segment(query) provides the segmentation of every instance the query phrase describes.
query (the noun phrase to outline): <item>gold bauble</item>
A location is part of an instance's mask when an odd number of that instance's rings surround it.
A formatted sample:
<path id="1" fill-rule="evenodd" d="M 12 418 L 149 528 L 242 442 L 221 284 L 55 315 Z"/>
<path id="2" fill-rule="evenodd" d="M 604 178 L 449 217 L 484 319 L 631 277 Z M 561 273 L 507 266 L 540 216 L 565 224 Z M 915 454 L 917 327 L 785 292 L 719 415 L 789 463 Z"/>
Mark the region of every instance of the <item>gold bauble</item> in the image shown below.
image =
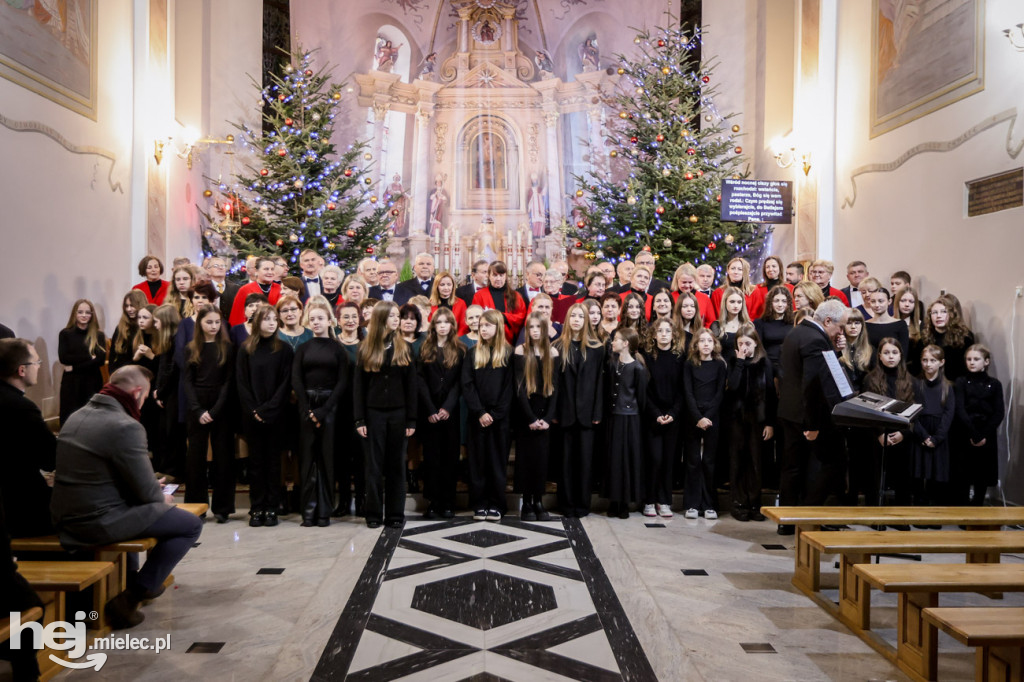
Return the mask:
<path id="1" fill-rule="evenodd" d="M 621 119 L 625 119 L 628 118 L 628 114 L 626 111 L 622 111 L 618 114 Z"/>
<path id="2" fill-rule="evenodd" d="M 368 177 L 364 179 L 365 184 L 369 185 L 372 184 L 373 180 L 370 178 Z"/>
<path id="3" fill-rule="evenodd" d="M 671 69 L 667 66 L 662 68 L 662 72 L 664 75 L 668 75 L 671 73 Z"/>
<path id="4" fill-rule="evenodd" d="M 631 205 L 631 206 L 636 204 L 638 199 L 634 196 L 629 196 L 627 199 L 627 204 Z"/>
<path id="5" fill-rule="evenodd" d="M 733 125 L 731 129 L 733 133 L 737 133 L 740 132 L 741 129 L 739 125 Z"/>
<path id="6" fill-rule="evenodd" d="M 692 223 L 696 223 L 700 220 L 699 219 L 696 215 L 693 215 L 689 216 L 689 221 Z"/>
<path id="7" fill-rule="evenodd" d="M 733 243 L 735 239 L 733 235 L 732 234 L 728 234 L 724 237 L 724 241 L 729 244 Z"/>
<path id="8" fill-rule="evenodd" d="M 618 75 L 622 75 L 625 73 L 625 69 L 621 67 L 620 66 L 617 70 Z"/>
<path id="9" fill-rule="evenodd" d="M 366 161 L 372 160 L 373 157 L 371 153 L 368 152 L 363 155 L 363 157 Z"/>
<path id="10" fill-rule="evenodd" d="M 579 189 L 575 193 L 577 197 L 583 197 L 584 193 L 583 190 Z"/>
<path id="11" fill-rule="evenodd" d="M 212 196 L 212 191 L 207 189 L 203 191 L 203 195 L 206 199 Z"/>
<path id="12" fill-rule="evenodd" d="M 369 199 L 371 203 L 375 203 L 378 201 L 378 197 L 375 195 L 371 195 Z"/>
<path id="13" fill-rule="evenodd" d="M 616 158 L 618 154 L 619 153 L 615 150 L 611 150 L 609 153 L 609 156 L 613 158 Z"/>

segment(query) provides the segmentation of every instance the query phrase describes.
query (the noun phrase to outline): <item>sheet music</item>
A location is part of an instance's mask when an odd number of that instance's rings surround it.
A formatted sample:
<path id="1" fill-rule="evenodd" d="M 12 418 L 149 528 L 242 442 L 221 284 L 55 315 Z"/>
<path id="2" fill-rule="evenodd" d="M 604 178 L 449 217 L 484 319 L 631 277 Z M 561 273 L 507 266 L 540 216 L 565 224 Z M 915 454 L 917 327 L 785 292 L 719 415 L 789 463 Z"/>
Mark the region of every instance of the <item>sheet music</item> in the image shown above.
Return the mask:
<path id="1" fill-rule="evenodd" d="M 830 351 L 821 351 L 842 398 L 846 399 L 852 396 L 854 392 L 834 352 Z"/>

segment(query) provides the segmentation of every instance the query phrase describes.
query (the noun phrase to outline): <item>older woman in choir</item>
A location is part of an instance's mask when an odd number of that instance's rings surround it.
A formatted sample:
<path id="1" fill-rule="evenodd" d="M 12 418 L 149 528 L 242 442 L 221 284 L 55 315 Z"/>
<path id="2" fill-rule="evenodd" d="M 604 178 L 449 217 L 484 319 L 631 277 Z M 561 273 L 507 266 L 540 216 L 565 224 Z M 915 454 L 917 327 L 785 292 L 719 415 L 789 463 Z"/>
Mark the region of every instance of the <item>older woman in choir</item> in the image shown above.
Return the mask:
<path id="1" fill-rule="evenodd" d="M 163 280 L 164 266 L 161 260 L 153 255 L 147 255 L 139 262 L 138 269 L 140 276 L 145 277 L 144 281 L 137 284 L 132 288 L 142 291 L 146 296 L 147 302 L 157 305 L 162 304 L 170 288 L 170 282 Z"/>

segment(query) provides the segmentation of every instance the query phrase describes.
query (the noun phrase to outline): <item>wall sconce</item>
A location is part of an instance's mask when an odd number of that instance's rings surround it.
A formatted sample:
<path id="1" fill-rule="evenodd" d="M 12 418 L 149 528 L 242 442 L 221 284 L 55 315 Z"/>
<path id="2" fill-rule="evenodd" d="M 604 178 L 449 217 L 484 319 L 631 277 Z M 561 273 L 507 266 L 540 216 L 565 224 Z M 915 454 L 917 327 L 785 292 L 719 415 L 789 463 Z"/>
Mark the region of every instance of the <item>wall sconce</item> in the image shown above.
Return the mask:
<path id="1" fill-rule="evenodd" d="M 158 138 L 154 140 L 154 152 L 153 156 L 156 163 L 159 167 L 163 159 L 165 145 L 171 143 L 171 137 L 165 138 Z"/>
<path id="2" fill-rule="evenodd" d="M 791 140 L 776 138 L 771 144 L 772 152 L 778 166 L 782 168 L 788 168 L 792 166 L 799 160 L 801 162 L 803 171 L 806 177 L 811 169 L 811 151 L 798 151 L 797 144 Z"/>
<path id="3" fill-rule="evenodd" d="M 193 164 L 194 157 L 198 157 L 200 151 L 214 144 L 225 144 L 230 145 L 234 143 L 234 136 L 229 134 L 223 139 L 203 138 L 197 139 L 193 136 L 187 136 L 191 137 L 191 141 L 184 141 L 181 150 L 176 152 L 178 157 L 185 160 L 187 168 L 191 171 Z"/>
<path id="4" fill-rule="evenodd" d="M 1002 30 L 1005 36 L 1006 36 L 1012 46 L 1018 51 L 1024 52 L 1024 23 L 1018 23 L 1015 28 L 1016 30 L 1010 28 Z"/>

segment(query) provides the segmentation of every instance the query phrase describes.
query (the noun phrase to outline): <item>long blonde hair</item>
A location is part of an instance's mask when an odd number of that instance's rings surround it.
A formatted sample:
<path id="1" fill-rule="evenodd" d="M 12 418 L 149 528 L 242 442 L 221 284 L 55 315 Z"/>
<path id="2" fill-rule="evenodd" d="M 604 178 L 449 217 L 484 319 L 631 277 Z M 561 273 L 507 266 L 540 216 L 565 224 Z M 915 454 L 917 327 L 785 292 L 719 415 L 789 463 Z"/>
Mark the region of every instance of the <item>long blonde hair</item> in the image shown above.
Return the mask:
<path id="1" fill-rule="evenodd" d="M 181 317 L 190 317 L 194 312 L 190 298 L 181 294 L 178 290 L 174 280 L 176 275 L 180 272 L 184 272 L 188 273 L 190 279 L 189 292 L 193 289 L 197 283 L 194 271 L 186 265 L 181 265 L 173 269 L 169 291 L 165 299 L 165 302 L 173 305 L 177 308 Z"/>
<path id="2" fill-rule="evenodd" d="M 718 288 L 723 289 L 723 298 L 727 287 L 739 288 L 745 296 L 751 293 L 755 287 L 750 280 L 750 264 L 746 259 L 739 257 L 734 257 L 728 263 L 724 271 L 725 277 L 725 282 Z M 740 262 L 742 267 L 742 278 L 739 286 L 731 282 L 728 275 L 728 268 L 735 262 Z"/>
<path id="3" fill-rule="evenodd" d="M 152 349 L 155 354 L 162 354 L 173 348 L 173 341 L 181 318 L 177 307 L 172 304 L 166 303 L 157 307 L 153 314 L 155 321 L 159 321 L 160 327 L 153 335 L 153 344 Z"/>
<path id="4" fill-rule="evenodd" d="M 95 305 L 89 299 L 77 299 L 72 307 L 68 322 L 64 329 L 72 329 L 77 328 L 77 323 L 76 318 L 78 309 L 81 304 L 85 304 L 89 306 L 91 313 L 91 317 L 86 329 L 86 346 L 92 356 L 96 356 L 102 351 L 106 350 L 100 342 L 100 336 L 101 334 L 97 317 Z"/>
<path id="5" fill-rule="evenodd" d="M 497 310 L 491 309 L 485 311 L 481 317 L 480 324 L 487 323 L 493 325 L 496 329 L 494 337 L 488 341 L 478 334 L 480 338 L 475 346 L 474 365 L 475 369 L 483 368 L 489 364 L 494 368 L 506 367 L 509 354 L 509 346 L 504 335 L 504 316 Z"/>
<path id="6" fill-rule="evenodd" d="M 858 321 L 862 324 L 860 334 L 852 342 L 847 339 L 847 344 L 842 353 L 841 360 L 849 369 L 866 372 L 870 369 L 874 351 L 870 343 L 863 315 L 859 309 L 853 308 L 848 311 L 846 322 Z"/>
<path id="7" fill-rule="evenodd" d="M 374 306 L 368 326 L 367 336 L 360 345 L 357 356 L 357 361 L 364 370 L 370 372 L 379 372 L 383 366 L 386 358 L 388 343 L 393 348 L 392 364 L 398 366 L 408 366 L 412 361 L 412 353 L 409 345 L 398 330 L 390 330 L 387 325 L 388 319 L 392 310 L 398 311 L 398 307 L 394 302 L 382 301 Z"/>
<path id="8" fill-rule="evenodd" d="M 466 346 L 458 338 L 458 325 L 453 312 L 449 308 L 439 307 L 432 318 L 426 338 L 420 349 L 420 358 L 423 363 L 428 364 L 433 362 L 439 356 L 444 367 L 450 369 L 458 363 L 466 351 Z M 444 345 L 439 348 L 436 326 L 441 319 L 450 322 L 451 330 Z"/>
<path id="9" fill-rule="evenodd" d="M 739 296 L 743 302 L 739 312 L 736 317 L 741 325 L 752 323 L 746 307 L 746 299 L 744 294 L 739 288 L 730 286 L 724 286 L 720 306 L 718 318 L 723 326 L 729 321 L 727 306 L 728 299 L 733 296 Z"/>
<path id="10" fill-rule="evenodd" d="M 455 291 L 457 287 L 455 279 L 448 271 L 444 270 L 436 273 L 429 297 L 430 306 L 440 306 L 443 304 L 452 307 L 456 299 Z M 439 284 L 444 277 L 452 281 L 452 291 L 448 299 L 442 299 L 439 290 Z"/>
<path id="11" fill-rule="evenodd" d="M 899 289 L 896 293 L 894 300 L 893 307 L 896 318 L 907 321 L 910 341 L 917 341 L 921 338 L 922 326 L 920 316 L 921 304 L 917 293 L 911 286 L 907 285 Z M 907 293 L 911 294 L 914 299 L 913 309 L 909 315 L 905 315 L 899 310 L 900 302 Z"/>
<path id="12" fill-rule="evenodd" d="M 595 332 L 589 317 L 588 305 L 581 303 L 575 303 L 567 310 L 561 336 L 554 342 L 560 352 L 563 365 L 572 364 L 572 344 L 574 340 L 580 342 L 580 353 L 585 362 L 588 348 L 599 348 L 604 345 Z M 574 310 L 580 310 L 584 318 L 584 324 L 579 333 L 579 337 L 574 339 L 568 320 Z"/>
<path id="13" fill-rule="evenodd" d="M 531 313 L 528 317 L 524 326 L 526 332 L 523 346 L 524 364 L 524 381 L 527 396 L 540 392 L 545 397 L 551 396 L 555 389 L 554 366 L 554 358 L 552 352 L 552 345 L 550 341 L 548 320 L 540 313 Z M 528 328 L 533 321 L 540 325 L 541 335 L 540 340 L 533 340 Z M 541 369 L 542 386 L 537 386 L 536 370 L 539 361 Z"/>
<path id="14" fill-rule="evenodd" d="M 334 311 L 327 299 L 322 296 L 318 295 L 309 299 L 303 311 L 301 326 L 308 328 L 309 313 L 313 310 L 319 310 L 325 312 L 328 322 L 328 334 L 330 339 L 337 339 L 337 335 L 336 328 L 338 323 L 335 317 Z"/>
<path id="15" fill-rule="evenodd" d="M 113 349 L 116 353 L 124 353 L 132 347 L 138 329 L 137 316 L 134 321 L 128 317 L 124 310 L 125 303 L 130 301 L 132 305 L 136 310 L 136 314 L 147 305 L 147 297 L 141 290 L 133 289 L 124 296 L 122 303 L 122 313 L 116 329 L 117 341 Z"/>

